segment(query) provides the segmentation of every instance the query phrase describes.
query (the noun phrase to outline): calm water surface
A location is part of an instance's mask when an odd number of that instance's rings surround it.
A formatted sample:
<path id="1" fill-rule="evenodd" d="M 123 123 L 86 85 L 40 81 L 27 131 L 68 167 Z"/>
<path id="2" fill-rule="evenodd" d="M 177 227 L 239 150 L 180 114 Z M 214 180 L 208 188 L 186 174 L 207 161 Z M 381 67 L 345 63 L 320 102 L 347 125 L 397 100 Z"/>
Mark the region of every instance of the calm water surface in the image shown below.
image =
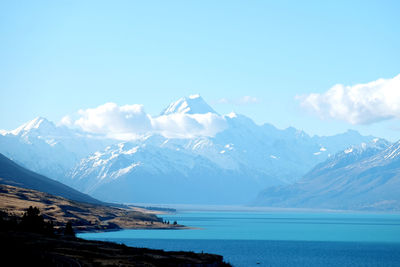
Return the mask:
<path id="1" fill-rule="evenodd" d="M 236 266 L 400 266 L 400 215 L 374 214 L 322 213 L 241 212 L 187 212 L 174 215 L 164 215 L 163 218 L 172 222 L 176 220 L 181 224 L 198 228 L 193 230 L 126 230 L 114 232 L 80 234 L 79 236 L 87 239 L 111 241 L 125 244 L 130 246 L 145 247 L 168 250 L 179 250 L 215 253 L 223 255 L 225 260 Z"/>

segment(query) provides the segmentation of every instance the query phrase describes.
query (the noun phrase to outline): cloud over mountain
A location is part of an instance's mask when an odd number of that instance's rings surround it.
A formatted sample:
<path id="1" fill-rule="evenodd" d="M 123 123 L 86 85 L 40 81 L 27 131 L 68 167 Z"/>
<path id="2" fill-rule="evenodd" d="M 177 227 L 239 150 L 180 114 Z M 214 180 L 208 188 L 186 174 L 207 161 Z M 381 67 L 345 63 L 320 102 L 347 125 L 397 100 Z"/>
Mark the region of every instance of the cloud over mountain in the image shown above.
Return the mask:
<path id="1" fill-rule="evenodd" d="M 197 136 L 213 136 L 226 128 L 226 121 L 224 117 L 214 113 L 207 113 L 205 114 L 178 114 L 162 115 L 158 117 L 152 118 L 153 131 L 157 132 L 168 138 L 191 138 Z"/>
<path id="2" fill-rule="evenodd" d="M 107 134 L 113 137 L 124 136 L 128 137 L 127 134 L 131 135 L 131 137 L 145 133 L 151 130 L 152 126 L 151 121 L 151 117 L 145 113 L 143 106 L 138 104 L 119 106 L 114 103 L 107 103 L 97 107 L 78 111 L 79 118 L 73 123 L 83 130 L 88 132 L 100 134 Z"/>
<path id="3" fill-rule="evenodd" d="M 197 136 L 213 136 L 226 128 L 226 121 L 224 117 L 205 108 L 206 103 L 201 99 L 197 100 L 193 106 L 190 105 L 193 97 L 187 99 L 183 98 L 169 106 L 175 106 L 184 105 L 187 110 L 192 112 L 183 112 L 181 108 L 175 112 L 171 112 L 154 117 L 146 113 L 143 106 L 138 104 L 119 106 L 114 103 L 107 103 L 94 108 L 85 109 L 79 110 L 75 119 L 70 116 L 65 116 L 60 123 L 70 127 L 72 126 L 77 127 L 86 132 L 98 134 L 103 134 L 111 138 L 123 140 L 130 140 L 135 139 L 145 134 L 158 133 L 169 138 L 191 138 Z M 205 111 L 199 110 L 199 101 L 202 103 L 201 107 Z"/>
<path id="4" fill-rule="evenodd" d="M 340 84 L 334 86 L 324 93 L 320 94 L 314 93 L 304 96 L 300 96 L 302 106 L 310 111 L 315 113 L 324 119 L 329 118 L 346 121 L 352 124 L 369 124 L 380 121 L 393 118 L 400 118 L 400 74 L 391 79 L 381 79 L 363 84 L 358 84 L 351 86 L 347 86 Z"/>

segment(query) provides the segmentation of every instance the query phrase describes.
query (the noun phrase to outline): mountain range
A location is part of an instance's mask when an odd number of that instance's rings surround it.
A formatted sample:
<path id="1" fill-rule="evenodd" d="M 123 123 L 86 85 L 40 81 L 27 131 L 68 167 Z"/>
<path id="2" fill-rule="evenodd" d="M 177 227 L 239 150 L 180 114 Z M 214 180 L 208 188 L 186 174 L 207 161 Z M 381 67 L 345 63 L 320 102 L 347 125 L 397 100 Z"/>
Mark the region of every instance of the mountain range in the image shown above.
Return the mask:
<path id="1" fill-rule="evenodd" d="M 348 148 L 316 166 L 303 177 L 294 183 L 286 186 L 271 187 L 260 193 L 255 204 L 263 206 L 288 207 L 365 210 L 400 210 L 400 141 L 392 144 L 384 140 L 376 139 L 368 144 L 364 143 L 358 146 Z"/>
<path id="2" fill-rule="evenodd" d="M 204 134 L 176 135 L 172 136 L 161 131 L 142 133 L 134 139 L 124 141 L 105 135 L 97 134 L 80 129 L 57 125 L 44 118 L 37 118 L 11 131 L 1 131 L 0 140 L 0 152 L 25 167 L 64 183 L 104 201 L 120 202 L 222 204 L 248 204 L 259 192 L 267 187 L 288 185 L 298 180 L 317 164 L 331 159 L 338 152 L 363 143 L 369 144 L 376 138 L 372 136 L 363 136 L 355 131 L 348 131 L 342 134 L 331 136 L 310 136 L 304 132 L 295 128 L 279 129 L 270 124 L 258 125 L 246 116 L 234 113 L 220 115 L 198 95 L 178 99 L 166 107 L 155 120 L 163 122 L 170 118 L 181 119 L 185 116 L 198 119 L 205 125 L 212 125 L 212 131 L 204 131 Z M 218 126 L 210 122 L 211 118 L 218 118 Z"/>

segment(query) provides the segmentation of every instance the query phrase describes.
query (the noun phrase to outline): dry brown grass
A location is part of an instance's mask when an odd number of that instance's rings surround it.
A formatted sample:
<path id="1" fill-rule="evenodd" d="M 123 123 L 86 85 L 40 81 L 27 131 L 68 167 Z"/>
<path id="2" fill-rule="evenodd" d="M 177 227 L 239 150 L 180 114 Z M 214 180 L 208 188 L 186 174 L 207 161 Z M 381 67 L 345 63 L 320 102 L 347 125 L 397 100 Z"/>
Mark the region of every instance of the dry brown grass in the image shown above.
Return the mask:
<path id="1" fill-rule="evenodd" d="M 34 206 L 38 207 L 45 219 L 56 222 L 56 227 L 60 227 L 70 220 L 73 224 L 76 231 L 92 231 L 113 230 L 121 228 L 128 229 L 141 229 L 145 228 L 154 229 L 181 229 L 185 227 L 179 225 L 163 224 L 161 218 L 154 215 L 152 211 L 147 212 L 143 209 L 130 207 L 122 208 L 84 203 L 72 201 L 64 198 L 41 192 L 24 188 L 6 185 L 0 185 L 0 209 L 12 214 L 21 216 L 29 206 Z"/>

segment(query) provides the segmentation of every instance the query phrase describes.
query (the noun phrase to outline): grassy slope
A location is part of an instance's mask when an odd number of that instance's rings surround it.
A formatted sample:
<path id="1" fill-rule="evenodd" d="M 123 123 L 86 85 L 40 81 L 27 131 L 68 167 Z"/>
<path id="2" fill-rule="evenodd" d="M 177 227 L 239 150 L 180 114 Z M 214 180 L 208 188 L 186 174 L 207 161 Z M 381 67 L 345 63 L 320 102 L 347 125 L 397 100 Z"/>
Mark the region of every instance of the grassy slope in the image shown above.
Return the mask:
<path id="1" fill-rule="evenodd" d="M 40 191 L 55 195 L 65 197 L 77 201 L 90 203 L 97 204 L 106 204 L 94 198 L 93 198 L 59 182 L 29 170 L 17 164 L 0 153 L 0 184 L 11 185 Z"/>
<path id="2" fill-rule="evenodd" d="M 37 191 L 8 185 L 0 185 L 0 209 L 16 215 L 21 216 L 29 206 L 35 206 L 39 208 L 45 219 L 52 220 L 60 225 L 64 225 L 68 221 L 72 221 L 75 230 L 80 231 L 107 230 L 113 230 L 121 228 L 168 228 L 183 229 L 182 225 L 163 224 L 162 219 L 153 214 L 144 212 L 146 210 L 133 208 L 120 208 L 79 202 Z"/>

